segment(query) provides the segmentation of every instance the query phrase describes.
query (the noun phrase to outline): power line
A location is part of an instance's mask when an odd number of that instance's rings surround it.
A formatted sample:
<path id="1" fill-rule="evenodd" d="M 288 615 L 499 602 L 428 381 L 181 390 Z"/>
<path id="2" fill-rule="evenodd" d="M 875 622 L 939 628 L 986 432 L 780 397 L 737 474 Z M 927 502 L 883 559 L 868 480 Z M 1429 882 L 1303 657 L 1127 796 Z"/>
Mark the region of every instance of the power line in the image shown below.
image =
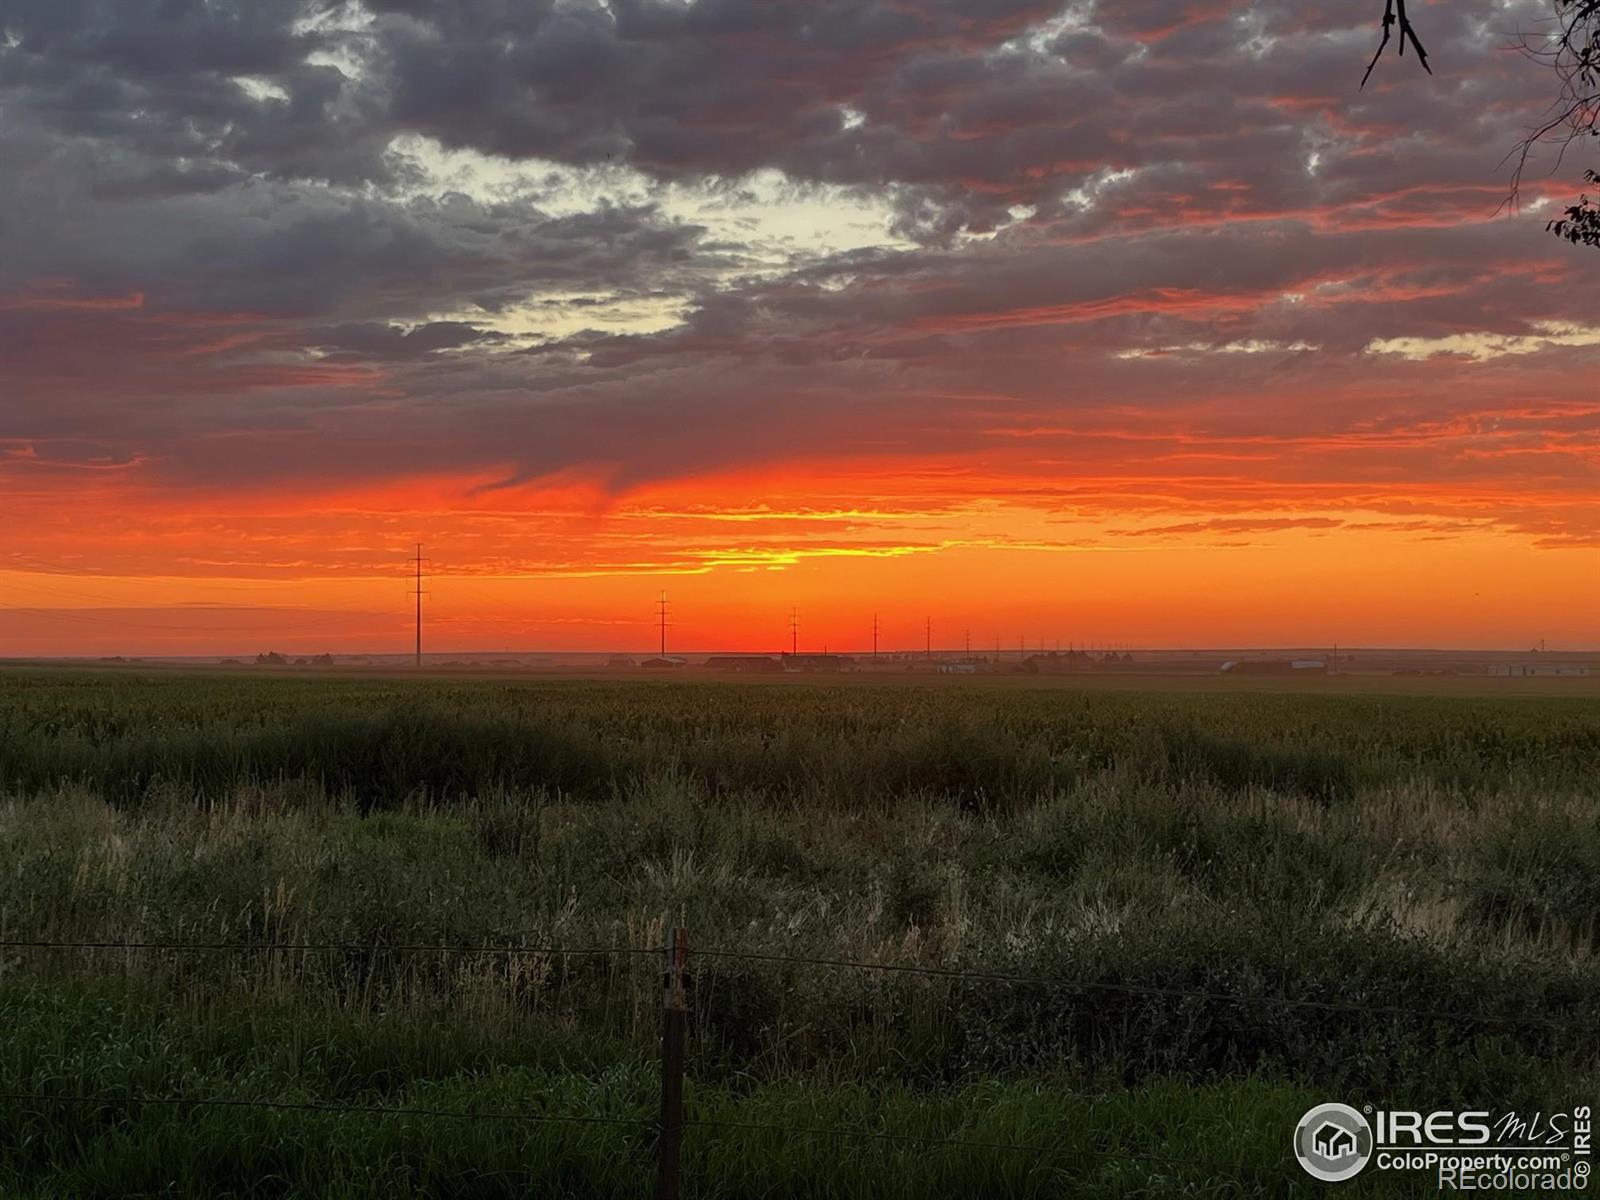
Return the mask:
<path id="1" fill-rule="evenodd" d="M 3 610 L 12 613 L 25 614 L 38 619 L 63 621 L 107 627 L 128 628 L 166 632 L 196 632 L 222 634 L 276 632 L 321 631 L 345 623 L 355 616 L 391 617 L 391 614 L 351 614 L 347 616 L 328 616 L 315 620 L 239 625 L 198 625 L 159 623 L 100 615 L 104 610 L 72 610 L 16 606 Z"/>
<path id="2" fill-rule="evenodd" d="M 101 593 L 62 588 L 51 584 L 39 583 L 30 575 L 27 582 L 19 582 L 14 579 L 8 579 L 3 583 L 6 589 L 48 594 L 76 600 L 99 601 L 109 605 L 119 605 L 125 603 L 126 597 L 111 596 Z M 293 584 L 266 584 L 257 586 L 237 587 L 209 582 L 203 578 L 189 579 L 185 578 L 180 581 L 188 588 L 201 588 L 214 591 L 259 593 L 270 592 L 281 594 L 287 589 L 292 589 Z M 149 581 L 140 579 L 141 586 Z M 175 578 L 169 576 L 160 578 L 169 579 Z"/>

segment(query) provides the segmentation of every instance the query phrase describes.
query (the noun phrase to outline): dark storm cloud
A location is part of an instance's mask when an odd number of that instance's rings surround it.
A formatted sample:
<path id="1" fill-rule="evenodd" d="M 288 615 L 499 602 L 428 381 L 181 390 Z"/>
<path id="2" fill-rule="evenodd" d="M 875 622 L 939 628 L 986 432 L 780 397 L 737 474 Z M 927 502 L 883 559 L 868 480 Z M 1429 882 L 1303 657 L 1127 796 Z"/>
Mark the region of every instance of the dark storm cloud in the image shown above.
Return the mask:
<path id="1" fill-rule="evenodd" d="M 654 283 L 686 259 L 701 230 L 662 219 L 649 207 L 602 206 L 590 212 L 552 217 L 526 204 L 489 204 L 456 194 L 401 203 L 377 196 L 253 179 L 222 191 L 106 192 L 103 182 L 134 157 L 70 141 L 36 150 L 0 132 L 0 156 L 16 145 L 20 156 L 32 157 L 29 170 L 0 177 L 0 293 L 25 287 L 30 279 L 67 277 L 90 290 L 143 289 L 152 308 L 249 312 L 296 316 L 335 313 L 413 317 L 459 308 L 502 309 L 535 288 L 628 289 Z"/>
<path id="2" fill-rule="evenodd" d="M 342 39 L 301 27 L 329 5 L 298 0 L 12 0 L 0 17 L 10 48 L 0 53 L 0 83 L 9 113 L 63 135 L 111 141 L 148 159 L 155 178 L 176 159 L 195 166 L 190 179 L 229 183 L 238 172 L 349 183 L 387 175 L 382 153 L 389 139 L 381 113 L 382 97 L 329 65 L 306 61 L 311 54 L 336 48 Z M 252 96 L 239 79 L 270 85 L 271 92 Z"/>
<path id="3" fill-rule="evenodd" d="M 1428 4 L 1419 15 L 1439 76 L 1387 59 L 1364 93 L 1355 88 L 1376 37 L 1375 10 L 1351 0 L 1114 0 L 1065 8 L 1055 0 L 373 0 L 11 0 L 0 13 L 0 363 L 8 387 L 0 438 L 71 446 L 90 434 L 112 460 L 181 486 L 494 469 L 512 483 L 585 466 L 613 486 L 795 454 L 952 452 L 1045 430 L 1183 410 L 1193 436 L 1292 439 L 1371 432 L 1385 417 L 1430 430 L 1517 387 L 1455 365 L 1422 377 L 1410 361 L 1365 353 L 1375 339 L 1481 332 L 1530 337 L 1542 322 L 1588 320 L 1569 255 L 1530 220 L 1480 224 L 1505 195 L 1500 156 L 1541 109 L 1549 80 L 1497 46 L 1539 5 Z M 773 261 L 724 227 L 716 235 L 667 213 L 664 182 L 736 192 L 754 170 L 888 200 L 911 247 Z M 406 134 L 506 159 L 641 171 L 649 199 L 445 191 L 406 150 Z M 686 320 L 659 333 L 604 333 L 606 312 L 622 301 L 679 302 Z M 593 330 L 537 337 L 537 313 L 594 312 Z M 513 311 L 534 324 L 521 339 L 489 327 Z M 1453 460 L 1427 469 L 1469 476 L 1488 467 Z M 1302 397 L 1297 404 L 1244 402 L 1243 394 Z M 249 454 L 216 453 L 255 437 Z M 1570 367 L 1592 350 L 1559 350 Z"/>

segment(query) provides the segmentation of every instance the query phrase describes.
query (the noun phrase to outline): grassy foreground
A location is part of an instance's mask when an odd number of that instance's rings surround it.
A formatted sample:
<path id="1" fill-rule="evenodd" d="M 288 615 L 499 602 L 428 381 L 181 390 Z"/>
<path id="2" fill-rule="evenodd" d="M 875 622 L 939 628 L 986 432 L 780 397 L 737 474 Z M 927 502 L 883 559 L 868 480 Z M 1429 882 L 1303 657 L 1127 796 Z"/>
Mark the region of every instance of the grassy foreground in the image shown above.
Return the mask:
<path id="1" fill-rule="evenodd" d="M 1594 1096 L 1600 1076 L 1600 699 L 1456 698 L 660 684 L 407 682 L 30 673 L 0 676 L 0 940 L 222 944 L 220 951 L 0 948 L 0 1093 L 118 1099 L 115 1104 L 0 1100 L 0 1196 L 635 1196 L 649 1190 L 648 1127 L 121 1103 L 128 1097 L 196 1097 L 649 1120 L 655 1113 L 659 967 L 642 952 L 588 956 L 484 949 L 533 945 L 649 951 L 670 922 L 691 929 L 695 1004 L 689 1110 L 685 1161 L 692 1194 L 710 1196 L 1317 1195 L 1287 1152 L 1294 1121 L 1314 1101 L 1556 1109 Z M 957 978 L 718 956 L 715 949 L 991 972 L 1022 979 Z M 818 1135 L 837 1129 L 1047 1147 L 1046 1153 Z M 1343 1188 L 1350 1195 L 1409 1194 L 1407 1183 L 1374 1175 Z"/>

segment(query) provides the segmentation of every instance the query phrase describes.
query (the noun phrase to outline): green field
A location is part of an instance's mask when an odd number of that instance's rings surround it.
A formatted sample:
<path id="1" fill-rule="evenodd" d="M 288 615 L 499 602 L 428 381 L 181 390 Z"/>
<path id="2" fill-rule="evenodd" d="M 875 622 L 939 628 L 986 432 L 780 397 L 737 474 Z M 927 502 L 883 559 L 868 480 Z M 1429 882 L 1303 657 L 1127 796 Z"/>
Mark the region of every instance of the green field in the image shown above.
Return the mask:
<path id="1" fill-rule="evenodd" d="M 702 1197 L 1320 1196 L 1288 1152 L 1295 1121 L 1313 1102 L 1553 1110 L 1595 1100 L 1600 1070 L 1600 695 L 1361 694 L 1349 679 L 1329 693 L 1118 683 L 1115 687 L 448 680 L 17 670 L 0 676 L 0 1196 L 630 1197 L 650 1194 L 663 930 L 689 928 L 693 990 L 685 1193 Z M 1437 1194 L 1433 1181 L 1368 1175 L 1339 1189 L 1348 1196 Z M 294 1107 L 136 1103 L 136 1099 L 255 1101 Z M 19 942 L 119 943 L 65 949 Z"/>

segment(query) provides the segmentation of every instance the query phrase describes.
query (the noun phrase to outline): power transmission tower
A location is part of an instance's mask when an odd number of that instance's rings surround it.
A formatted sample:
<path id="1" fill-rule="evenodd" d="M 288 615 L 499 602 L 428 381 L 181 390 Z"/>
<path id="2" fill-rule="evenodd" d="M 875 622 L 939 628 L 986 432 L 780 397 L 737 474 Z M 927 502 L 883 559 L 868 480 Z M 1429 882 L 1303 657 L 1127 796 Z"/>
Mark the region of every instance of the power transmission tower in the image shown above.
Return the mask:
<path id="1" fill-rule="evenodd" d="M 661 591 L 657 605 L 657 613 L 659 629 L 659 653 L 662 658 L 666 657 L 667 634 L 669 611 L 668 601 L 666 591 Z"/>
<path id="2" fill-rule="evenodd" d="M 799 621 L 797 608 L 792 608 L 791 613 L 791 656 L 797 655 Z"/>
<path id="3" fill-rule="evenodd" d="M 422 603 L 425 593 L 423 589 L 423 566 L 425 561 L 422 555 L 422 544 L 417 542 L 414 562 L 415 568 L 415 581 L 412 593 L 415 598 L 415 666 L 419 669 L 422 665 Z"/>
<path id="4" fill-rule="evenodd" d="M 971 655 L 971 639 L 970 628 L 965 631 L 965 657 L 970 659 Z"/>

